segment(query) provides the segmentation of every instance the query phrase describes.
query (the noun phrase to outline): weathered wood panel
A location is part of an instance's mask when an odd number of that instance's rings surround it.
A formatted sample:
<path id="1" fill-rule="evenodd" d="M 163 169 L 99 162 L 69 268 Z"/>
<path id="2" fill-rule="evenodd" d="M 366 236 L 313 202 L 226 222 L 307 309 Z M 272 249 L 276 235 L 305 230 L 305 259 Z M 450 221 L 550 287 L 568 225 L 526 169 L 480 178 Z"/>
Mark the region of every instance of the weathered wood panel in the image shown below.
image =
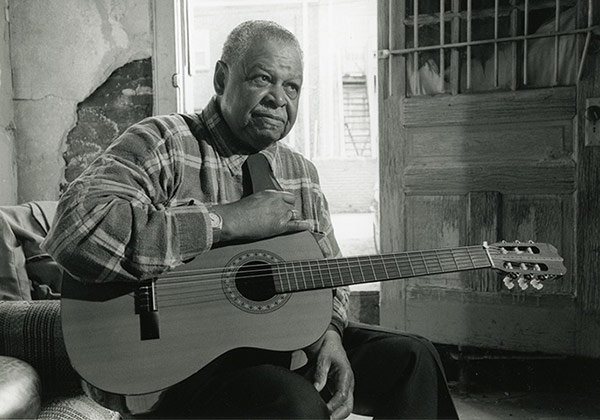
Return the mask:
<path id="1" fill-rule="evenodd" d="M 459 162 L 440 162 L 424 164 L 412 163 L 406 166 L 404 173 L 404 189 L 406 194 L 438 194 L 442 192 L 446 194 L 465 194 L 471 191 L 483 191 L 490 190 L 505 193 L 514 193 L 549 194 L 554 193 L 563 194 L 572 193 L 575 189 L 575 165 L 573 161 L 569 160 L 556 161 L 525 165 L 515 165 L 499 156 L 496 161 L 482 161 L 475 164 Z"/>
<path id="2" fill-rule="evenodd" d="M 542 124 L 485 124 L 449 126 L 424 126 L 409 130 L 409 135 L 407 145 L 407 153 L 411 160 L 418 162 L 426 162 L 432 158 L 442 158 L 448 160 L 466 162 L 476 160 L 497 160 L 499 156 L 504 156 L 517 165 L 571 159 L 573 150 L 572 121 L 558 120 Z"/>
<path id="3" fill-rule="evenodd" d="M 464 293 L 460 291 L 420 288 L 407 289 L 407 311 L 410 315 L 405 324 L 409 331 L 431 338 L 437 342 L 500 349 L 563 354 L 574 354 L 576 350 L 577 334 L 577 311 L 574 298 L 565 296 L 530 295 L 517 292 L 496 294 L 477 292 Z"/>
<path id="4" fill-rule="evenodd" d="M 463 237 L 465 218 L 465 196 L 412 196 L 406 198 L 406 214 L 407 226 L 406 230 L 407 250 L 423 250 L 461 246 L 465 242 Z M 458 288 L 464 287 L 464 283 L 461 279 L 460 273 L 449 273 L 443 275 L 427 276 L 409 280 L 407 284 L 416 284 L 424 286 Z"/>
<path id="5" fill-rule="evenodd" d="M 534 195 L 530 196 L 516 195 L 506 195 L 503 200 L 502 219 L 502 238 L 508 241 L 517 240 L 525 241 L 532 240 L 536 242 L 545 242 L 553 244 L 564 258 L 568 273 L 559 280 L 548 285 L 540 292 L 544 294 L 568 294 L 574 296 L 576 287 L 575 282 L 576 278 L 573 274 L 574 265 L 574 239 L 573 235 L 574 229 L 574 204 L 572 195 L 556 195 Z"/>
<path id="6" fill-rule="evenodd" d="M 467 193 L 466 226 L 466 242 L 470 244 L 482 243 L 484 241 L 491 243 L 497 242 L 501 235 L 502 219 L 502 194 L 492 191 L 481 191 Z M 498 274 L 490 269 L 482 272 L 472 272 L 465 275 L 471 289 L 478 291 L 496 292 L 502 289 L 502 283 L 498 281 Z"/>
<path id="7" fill-rule="evenodd" d="M 525 123 L 531 121 L 545 121 L 568 120 L 576 116 L 576 90 L 573 86 L 560 88 L 527 90 L 523 91 L 457 95 L 421 96 L 403 99 L 403 110 L 401 118 L 406 127 L 437 125 L 474 124 Z"/>

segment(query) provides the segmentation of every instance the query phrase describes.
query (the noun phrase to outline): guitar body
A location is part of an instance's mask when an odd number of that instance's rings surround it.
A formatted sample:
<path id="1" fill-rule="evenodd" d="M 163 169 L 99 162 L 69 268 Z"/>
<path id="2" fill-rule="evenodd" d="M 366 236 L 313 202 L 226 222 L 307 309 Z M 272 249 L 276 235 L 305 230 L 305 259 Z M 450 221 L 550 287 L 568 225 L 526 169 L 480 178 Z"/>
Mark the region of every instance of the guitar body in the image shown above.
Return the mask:
<path id="1" fill-rule="evenodd" d="M 321 252 L 311 233 L 304 232 L 252 243 L 215 249 L 157 279 L 150 297 L 158 310 L 147 313 L 136 305 L 137 286 L 122 283 L 86 284 L 67 278 L 63 285 L 61 304 L 62 326 L 66 348 L 73 366 L 98 397 L 100 391 L 114 397 L 157 395 L 198 372 L 222 354 L 237 348 L 256 348 L 278 351 L 293 351 L 310 345 L 324 333 L 331 319 L 332 307 L 332 291 L 327 289 L 289 293 L 275 293 L 253 294 L 237 277 L 246 269 L 279 261 L 322 258 Z M 144 412 L 150 408 L 139 408 L 131 411 Z M 95 398 L 106 406 L 106 398 Z M 149 298 L 143 294 L 138 299 L 143 301 Z"/>

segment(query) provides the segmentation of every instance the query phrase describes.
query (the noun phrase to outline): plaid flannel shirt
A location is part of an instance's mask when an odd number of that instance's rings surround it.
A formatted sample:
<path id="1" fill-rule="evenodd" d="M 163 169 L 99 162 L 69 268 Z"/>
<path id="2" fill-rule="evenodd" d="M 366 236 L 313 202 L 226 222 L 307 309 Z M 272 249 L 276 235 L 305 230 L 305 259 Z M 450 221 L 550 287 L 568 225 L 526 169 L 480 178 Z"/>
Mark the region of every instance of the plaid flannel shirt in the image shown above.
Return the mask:
<path id="1" fill-rule="evenodd" d="M 238 201 L 242 196 L 242 166 L 247 156 L 238 152 L 214 98 L 200 114 L 176 114 L 148 118 L 130 127 L 74 181 L 60 199 L 53 226 L 42 246 L 62 266 L 81 281 L 97 282 L 142 280 L 155 277 L 211 249 L 213 241 L 208 209 L 213 205 Z M 317 171 L 312 163 L 279 141 L 263 151 L 280 185 L 297 196 L 297 208 L 303 219 L 312 221 L 314 234 L 325 257 L 340 257 L 340 251 L 333 232 L 326 200 L 320 188 Z M 332 326 L 341 333 L 348 322 L 348 288 L 335 289 Z"/>

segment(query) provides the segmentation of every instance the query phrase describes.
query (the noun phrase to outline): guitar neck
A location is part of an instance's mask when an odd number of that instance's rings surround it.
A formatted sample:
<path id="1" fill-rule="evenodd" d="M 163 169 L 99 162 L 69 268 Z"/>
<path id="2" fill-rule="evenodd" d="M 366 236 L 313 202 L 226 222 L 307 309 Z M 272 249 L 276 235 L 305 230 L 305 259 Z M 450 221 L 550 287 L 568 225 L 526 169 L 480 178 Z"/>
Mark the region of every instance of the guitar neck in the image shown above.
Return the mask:
<path id="1" fill-rule="evenodd" d="M 277 291 L 280 293 L 329 288 L 367 283 L 410 278 L 414 277 L 487 268 L 493 267 L 484 246 L 469 246 L 449 249 L 407 252 L 390 254 L 333 259 L 297 261 L 277 263 L 272 267 Z"/>

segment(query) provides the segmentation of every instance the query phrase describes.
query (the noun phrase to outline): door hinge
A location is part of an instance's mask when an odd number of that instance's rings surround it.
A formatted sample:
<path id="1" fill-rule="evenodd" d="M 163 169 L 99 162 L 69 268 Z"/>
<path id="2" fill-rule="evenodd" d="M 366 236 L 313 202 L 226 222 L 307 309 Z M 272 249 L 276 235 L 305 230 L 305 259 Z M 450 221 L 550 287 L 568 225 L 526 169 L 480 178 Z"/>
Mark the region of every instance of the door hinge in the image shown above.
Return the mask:
<path id="1" fill-rule="evenodd" d="M 172 85 L 174 88 L 178 88 L 180 87 L 179 80 L 179 75 L 178 73 L 174 73 L 171 78 Z"/>

